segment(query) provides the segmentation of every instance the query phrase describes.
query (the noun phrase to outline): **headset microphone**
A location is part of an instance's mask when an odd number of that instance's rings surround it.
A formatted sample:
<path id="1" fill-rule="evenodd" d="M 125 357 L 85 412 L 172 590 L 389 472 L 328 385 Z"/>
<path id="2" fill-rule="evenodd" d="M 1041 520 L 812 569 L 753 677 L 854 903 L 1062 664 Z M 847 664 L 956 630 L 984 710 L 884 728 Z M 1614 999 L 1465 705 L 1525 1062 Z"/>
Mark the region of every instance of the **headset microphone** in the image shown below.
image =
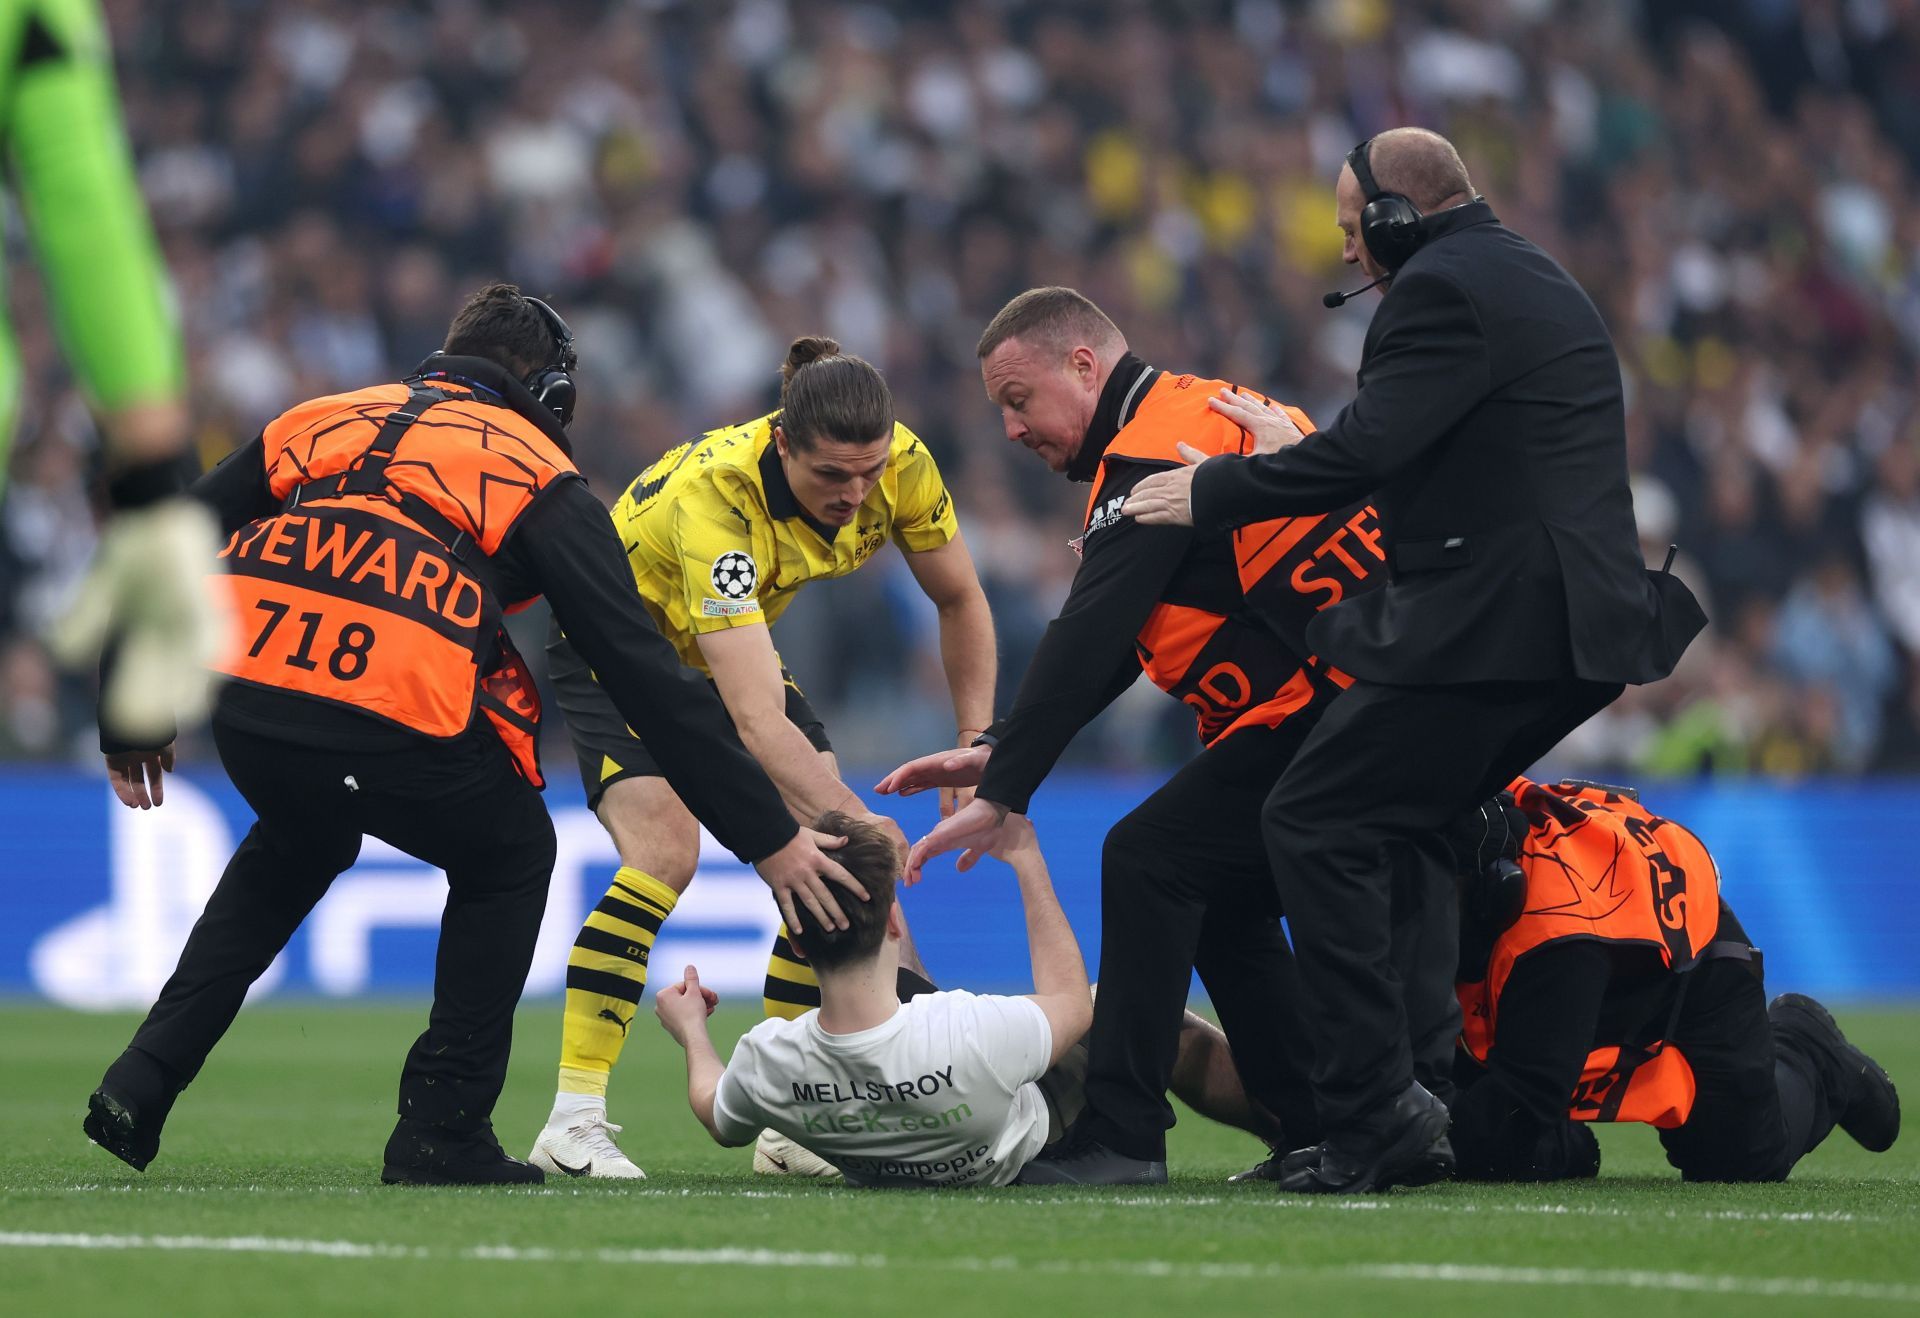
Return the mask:
<path id="1" fill-rule="evenodd" d="M 1368 284 L 1349 292 L 1330 291 L 1323 296 L 1323 307 L 1330 309 L 1335 309 L 1363 293 L 1387 281 L 1392 276 L 1383 275 Z"/>

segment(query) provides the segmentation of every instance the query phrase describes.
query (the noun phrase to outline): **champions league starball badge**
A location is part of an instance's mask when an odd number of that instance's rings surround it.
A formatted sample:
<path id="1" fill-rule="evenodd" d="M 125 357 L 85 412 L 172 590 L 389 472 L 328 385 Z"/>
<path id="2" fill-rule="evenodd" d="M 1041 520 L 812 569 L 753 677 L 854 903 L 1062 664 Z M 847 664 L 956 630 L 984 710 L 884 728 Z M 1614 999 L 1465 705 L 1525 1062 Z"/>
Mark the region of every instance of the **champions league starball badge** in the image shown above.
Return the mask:
<path id="1" fill-rule="evenodd" d="M 715 559 L 711 568 L 710 579 L 714 592 L 726 600 L 737 601 L 751 598 L 757 589 L 757 566 L 752 556 L 744 551 L 728 551 Z"/>

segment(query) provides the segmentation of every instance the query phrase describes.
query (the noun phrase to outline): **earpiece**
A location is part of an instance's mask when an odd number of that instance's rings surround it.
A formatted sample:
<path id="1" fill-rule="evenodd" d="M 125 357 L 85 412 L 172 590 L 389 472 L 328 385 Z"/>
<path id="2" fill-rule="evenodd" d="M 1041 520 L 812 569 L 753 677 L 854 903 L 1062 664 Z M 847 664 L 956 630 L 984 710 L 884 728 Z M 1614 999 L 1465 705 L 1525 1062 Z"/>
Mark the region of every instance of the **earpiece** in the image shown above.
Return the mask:
<path id="1" fill-rule="evenodd" d="M 1371 172 L 1369 160 L 1372 137 L 1356 145 L 1348 154 L 1347 161 L 1366 199 L 1360 218 L 1361 237 L 1374 260 L 1390 274 L 1396 272 L 1420 247 L 1426 239 L 1424 216 L 1404 194 L 1382 191 Z"/>
<path id="2" fill-rule="evenodd" d="M 574 336 L 564 320 L 543 300 L 522 294 L 523 300 L 539 314 L 553 337 L 556 347 L 553 360 L 524 377 L 523 382 L 537 400 L 552 411 L 563 428 L 571 423 L 577 396 L 577 386 L 572 374 L 577 364 Z"/>

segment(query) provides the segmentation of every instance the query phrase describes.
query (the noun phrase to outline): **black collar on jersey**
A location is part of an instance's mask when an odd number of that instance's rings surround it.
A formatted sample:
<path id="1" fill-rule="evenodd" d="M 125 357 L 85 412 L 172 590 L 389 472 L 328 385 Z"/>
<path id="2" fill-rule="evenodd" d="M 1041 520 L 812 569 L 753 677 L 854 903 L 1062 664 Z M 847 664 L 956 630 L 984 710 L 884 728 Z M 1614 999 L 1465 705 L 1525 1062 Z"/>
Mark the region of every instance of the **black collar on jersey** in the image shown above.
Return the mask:
<path id="1" fill-rule="evenodd" d="M 567 434 L 550 408 L 540 403 L 522 381 L 494 361 L 482 357 L 434 353 L 420 363 L 406 382 L 444 383 L 471 389 L 481 401 L 504 406 L 531 422 L 567 456 L 572 458 L 572 449 Z"/>
<path id="2" fill-rule="evenodd" d="M 1116 364 L 1101 392 L 1093 417 L 1079 450 L 1069 462 L 1066 472 L 1069 480 L 1088 483 L 1094 479 L 1106 450 L 1122 428 L 1132 420 L 1144 398 L 1162 373 L 1129 351 Z"/>
<path id="3" fill-rule="evenodd" d="M 770 431 L 780 423 L 777 414 L 770 425 L 768 441 L 758 463 L 769 515 L 777 519 L 799 519 L 828 544 L 833 544 L 840 528 L 818 521 L 804 509 L 793 492 L 780 459 L 777 443 Z"/>

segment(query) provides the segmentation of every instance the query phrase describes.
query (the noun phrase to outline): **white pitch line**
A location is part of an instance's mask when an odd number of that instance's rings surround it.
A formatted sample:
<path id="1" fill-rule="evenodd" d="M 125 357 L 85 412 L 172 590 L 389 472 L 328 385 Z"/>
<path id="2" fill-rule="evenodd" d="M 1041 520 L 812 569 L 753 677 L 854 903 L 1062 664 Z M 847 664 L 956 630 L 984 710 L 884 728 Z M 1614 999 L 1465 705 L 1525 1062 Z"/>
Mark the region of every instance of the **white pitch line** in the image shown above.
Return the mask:
<path id="1" fill-rule="evenodd" d="M 1330 1212 L 1404 1211 L 1442 1215 L 1476 1214 L 1585 1217 L 1613 1219 L 1687 1221 L 1724 1221 L 1781 1224 L 1884 1224 L 1892 1220 L 1884 1215 L 1835 1210 L 1689 1209 L 1588 1204 L 1468 1203 L 1422 1195 L 1335 1199 L 1248 1192 L 1225 1195 L 1034 1196 L 985 1193 L 965 1196 L 968 1202 L 1056 1210 L 1068 1208 L 1114 1208 L 1229 1207 L 1235 1210 L 1284 1210 Z M 816 1187 L 808 1189 L 761 1188 L 583 1187 L 563 1182 L 542 1187 L 517 1187 L 489 1192 L 520 1197 L 574 1197 L 603 1194 L 609 1198 L 705 1198 L 798 1201 L 842 1200 L 864 1197 L 865 1191 L 844 1187 Z M 60 1193 L 165 1194 L 275 1194 L 289 1197 L 391 1195 L 391 1190 L 353 1186 L 288 1187 L 253 1184 L 241 1186 L 202 1185 L 186 1186 L 87 1183 L 61 1187 Z"/>
<path id="2" fill-rule="evenodd" d="M 235 1253 L 306 1256 L 340 1260 L 475 1261 L 537 1263 L 885 1270 L 894 1268 L 1002 1273 L 1058 1274 L 1185 1280 L 1313 1279 L 1619 1289 L 1782 1298 L 1849 1299 L 1907 1304 L 1920 1303 L 1920 1286 L 1905 1283 L 1807 1277 L 1760 1277 L 1623 1269 L 1543 1268 L 1445 1263 L 1394 1263 L 1317 1266 L 1246 1263 L 1199 1263 L 1170 1260 L 1025 1260 L 1010 1256 L 894 1259 L 886 1255 L 731 1248 L 565 1249 L 495 1245 L 453 1250 L 379 1243 L 256 1236 L 219 1237 L 41 1232 L 0 1232 L 0 1248 Z"/>

